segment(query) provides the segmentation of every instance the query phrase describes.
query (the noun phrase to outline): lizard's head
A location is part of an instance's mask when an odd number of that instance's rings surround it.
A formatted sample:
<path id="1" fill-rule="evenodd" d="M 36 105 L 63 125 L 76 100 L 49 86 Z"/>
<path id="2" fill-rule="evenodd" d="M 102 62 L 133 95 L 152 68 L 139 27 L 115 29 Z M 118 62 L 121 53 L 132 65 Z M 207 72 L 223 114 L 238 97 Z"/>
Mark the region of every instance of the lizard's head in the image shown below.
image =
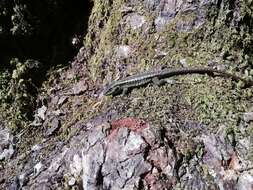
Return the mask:
<path id="1" fill-rule="evenodd" d="M 115 85 L 115 83 L 113 83 L 109 84 L 105 89 L 104 88 L 103 95 L 107 96 L 120 94 L 119 93 L 122 91 L 121 88 L 119 86 Z"/>

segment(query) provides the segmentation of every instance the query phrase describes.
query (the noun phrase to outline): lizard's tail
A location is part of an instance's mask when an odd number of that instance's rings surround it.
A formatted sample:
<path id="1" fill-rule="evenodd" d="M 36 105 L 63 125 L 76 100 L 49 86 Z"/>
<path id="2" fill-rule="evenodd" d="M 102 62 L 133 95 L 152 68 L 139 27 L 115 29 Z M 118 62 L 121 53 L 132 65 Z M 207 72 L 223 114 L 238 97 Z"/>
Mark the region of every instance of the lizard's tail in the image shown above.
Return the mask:
<path id="1" fill-rule="evenodd" d="M 234 74 L 229 73 L 225 71 L 220 70 L 211 68 L 179 68 L 181 69 L 170 70 L 170 72 L 167 72 L 170 76 L 177 75 L 195 74 L 207 74 L 213 76 L 216 74 L 220 74 L 218 75 L 225 77 L 230 78 L 235 81 L 242 81 L 245 85 L 245 87 L 253 86 L 253 82 L 252 80 L 248 80 Z M 164 75 L 165 75 L 166 72 L 165 70 Z"/>
<path id="2" fill-rule="evenodd" d="M 251 80 L 249 80 L 244 78 L 231 73 L 226 72 L 221 70 L 215 70 L 215 68 L 213 72 L 216 73 L 220 74 L 220 75 L 225 77 L 230 78 L 233 80 L 238 82 L 241 81 L 244 83 L 245 87 L 253 86 L 253 81 Z"/>

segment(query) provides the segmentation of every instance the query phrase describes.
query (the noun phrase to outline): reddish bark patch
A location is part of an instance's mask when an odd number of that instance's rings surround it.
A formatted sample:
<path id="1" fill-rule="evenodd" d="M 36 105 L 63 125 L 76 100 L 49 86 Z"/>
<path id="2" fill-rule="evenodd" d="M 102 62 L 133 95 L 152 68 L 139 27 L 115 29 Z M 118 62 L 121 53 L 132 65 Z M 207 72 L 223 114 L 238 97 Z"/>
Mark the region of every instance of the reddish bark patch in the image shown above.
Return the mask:
<path id="1" fill-rule="evenodd" d="M 175 177 L 167 178 L 169 179 L 164 178 L 164 176 L 157 172 L 153 172 L 155 173 L 148 173 L 145 177 L 144 179 L 148 186 L 149 188 L 150 186 L 150 190 L 165 189 L 169 189 L 173 187 L 176 183 L 177 181 Z"/>
<path id="2" fill-rule="evenodd" d="M 228 164 L 228 168 L 234 170 L 239 170 L 241 168 L 239 162 L 240 162 L 237 154 L 236 153 L 235 151 L 231 156 L 231 157 Z"/>
<path id="3" fill-rule="evenodd" d="M 131 131 L 138 132 L 142 131 L 143 129 L 147 127 L 147 123 L 144 121 L 139 119 L 131 118 L 124 118 L 126 119 L 122 119 L 116 120 L 111 122 L 112 130 L 113 130 L 117 129 L 121 127 L 125 127 L 131 130 Z"/>
<path id="4" fill-rule="evenodd" d="M 125 118 L 123 119 L 119 119 L 111 122 L 111 129 L 110 138 L 111 138 L 116 135 L 116 134 L 118 130 L 119 129 L 123 127 L 127 128 L 131 131 L 139 133 L 144 129 L 148 127 L 148 124 L 143 120 L 138 119 L 134 118 Z"/>

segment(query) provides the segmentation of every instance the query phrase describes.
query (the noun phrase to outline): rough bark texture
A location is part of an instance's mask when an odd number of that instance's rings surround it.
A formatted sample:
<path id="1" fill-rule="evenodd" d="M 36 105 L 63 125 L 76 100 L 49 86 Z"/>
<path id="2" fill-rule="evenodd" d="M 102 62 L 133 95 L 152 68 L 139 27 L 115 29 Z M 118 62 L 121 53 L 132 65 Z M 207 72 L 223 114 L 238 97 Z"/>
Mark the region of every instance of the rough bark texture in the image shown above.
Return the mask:
<path id="1" fill-rule="evenodd" d="M 227 0 L 145 0 L 141 1 L 133 0 L 94 0 L 94 5 L 89 20 L 88 32 L 83 46 L 69 68 L 56 71 L 44 85 L 43 93 L 38 97 L 38 106 L 33 123 L 18 135 L 12 134 L 1 124 L 0 159 L 5 161 L 1 162 L 0 187 L 16 189 L 20 187 L 24 189 L 126 189 L 240 189 L 245 190 L 253 188 L 252 138 L 253 120 L 252 94 L 253 88 L 243 88 L 243 84 L 223 78 L 193 75 L 173 78 L 177 83 L 160 87 L 151 85 L 144 88 L 135 89 L 125 96 L 101 97 L 100 93 L 108 82 L 130 74 L 167 67 L 198 66 L 206 66 L 222 68 L 246 78 L 252 79 L 252 25 L 253 18 L 251 1 Z"/>

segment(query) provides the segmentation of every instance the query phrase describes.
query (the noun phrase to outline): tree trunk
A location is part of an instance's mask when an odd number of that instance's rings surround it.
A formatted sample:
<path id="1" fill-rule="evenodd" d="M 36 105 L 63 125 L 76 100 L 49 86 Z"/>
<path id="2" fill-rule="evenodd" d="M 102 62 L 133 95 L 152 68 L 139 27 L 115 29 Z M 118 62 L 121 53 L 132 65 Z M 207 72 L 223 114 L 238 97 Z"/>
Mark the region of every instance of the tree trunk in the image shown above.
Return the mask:
<path id="1" fill-rule="evenodd" d="M 253 2 L 237 0 L 202 0 L 94 0 L 84 44 L 69 69 L 61 73 L 60 77 L 50 85 L 54 87 L 47 95 L 47 110 L 40 114 L 46 117 L 42 120 L 46 139 L 51 141 L 37 140 L 44 147 L 53 147 L 34 151 L 26 158 L 22 168 L 12 174 L 7 184 L 14 188 L 20 186 L 26 189 L 60 189 L 65 188 L 88 189 L 109 189 L 113 190 L 148 189 L 152 190 L 161 189 L 253 189 L 252 165 L 252 131 L 253 111 L 252 102 L 253 88 L 244 86 L 243 82 L 217 76 L 201 75 L 185 75 L 171 78 L 172 83 L 161 86 L 149 85 L 144 87 L 134 88 L 128 93 L 109 98 L 101 97 L 101 93 L 108 83 L 130 75 L 167 68 L 198 67 L 207 67 L 225 70 L 226 72 L 235 74 L 248 80 L 252 80 L 253 73 L 252 64 L 252 56 Z M 57 137 L 51 136 L 59 129 Z M 15 158 L 15 163 L 22 158 Z"/>

